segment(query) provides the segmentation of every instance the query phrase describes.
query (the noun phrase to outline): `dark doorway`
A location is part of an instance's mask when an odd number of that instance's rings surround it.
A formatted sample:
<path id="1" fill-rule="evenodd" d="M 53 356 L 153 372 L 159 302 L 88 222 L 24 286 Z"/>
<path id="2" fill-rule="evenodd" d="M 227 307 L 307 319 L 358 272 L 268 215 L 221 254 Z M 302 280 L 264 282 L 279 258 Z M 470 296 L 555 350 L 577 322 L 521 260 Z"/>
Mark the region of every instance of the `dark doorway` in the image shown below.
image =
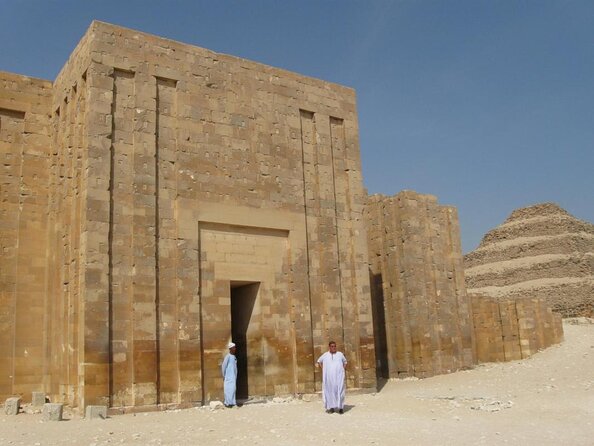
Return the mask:
<path id="1" fill-rule="evenodd" d="M 250 364 L 250 353 L 252 353 L 252 363 L 254 358 L 260 356 L 255 352 L 249 352 L 256 347 L 254 332 L 258 331 L 256 325 L 252 319 L 255 304 L 260 284 L 257 282 L 248 282 L 230 281 L 231 294 L 231 333 L 233 342 L 236 344 L 236 352 L 238 371 L 236 395 L 237 399 L 247 399 L 249 396 L 249 370 L 253 368 L 253 364 Z"/>

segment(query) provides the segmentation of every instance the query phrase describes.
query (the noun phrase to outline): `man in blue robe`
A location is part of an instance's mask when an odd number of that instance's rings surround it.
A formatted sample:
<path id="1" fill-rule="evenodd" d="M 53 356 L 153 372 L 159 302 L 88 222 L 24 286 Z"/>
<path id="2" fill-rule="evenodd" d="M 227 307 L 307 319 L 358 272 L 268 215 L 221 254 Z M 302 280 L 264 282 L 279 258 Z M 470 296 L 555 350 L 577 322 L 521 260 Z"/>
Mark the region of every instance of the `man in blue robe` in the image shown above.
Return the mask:
<path id="1" fill-rule="evenodd" d="M 227 407 L 232 407 L 236 405 L 236 390 L 237 368 L 237 360 L 235 355 L 236 349 L 236 345 L 232 342 L 228 344 L 229 353 L 225 357 L 221 366 L 223 379 L 224 379 L 224 405 Z"/>

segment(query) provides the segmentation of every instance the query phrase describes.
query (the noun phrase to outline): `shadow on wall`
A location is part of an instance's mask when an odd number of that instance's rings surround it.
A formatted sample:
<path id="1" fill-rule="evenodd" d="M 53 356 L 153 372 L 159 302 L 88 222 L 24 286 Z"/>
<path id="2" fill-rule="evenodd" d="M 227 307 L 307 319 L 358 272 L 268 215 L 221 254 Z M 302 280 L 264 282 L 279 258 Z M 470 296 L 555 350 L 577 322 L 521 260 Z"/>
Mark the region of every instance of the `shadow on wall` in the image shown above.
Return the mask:
<path id="1" fill-rule="evenodd" d="M 375 339 L 374 337 L 376 360 L 376 376 L 378 380 L 378 392 L 385 384 L 385 379 L 389 379 L 389 371 L 387 345 L 386 323 L 382 275 L 381 273 L 375 274 L 369 268 L 369 273 L 371 293 L 371 305 L 374 331 Z"/>

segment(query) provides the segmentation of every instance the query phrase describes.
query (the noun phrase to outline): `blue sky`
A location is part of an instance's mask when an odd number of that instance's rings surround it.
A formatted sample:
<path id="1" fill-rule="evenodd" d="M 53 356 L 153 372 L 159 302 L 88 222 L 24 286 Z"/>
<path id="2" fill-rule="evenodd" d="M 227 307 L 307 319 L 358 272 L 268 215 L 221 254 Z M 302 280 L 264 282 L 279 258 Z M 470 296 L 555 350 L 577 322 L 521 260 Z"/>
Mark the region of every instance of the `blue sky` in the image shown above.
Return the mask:
<path id="1" fill-rule="evenodd" d="M 307 1 L 198 1 L 104 0 L 98 1 L 0 0 L 0 69 L 53 80 L 93 18 L 98 19 L 354 87 L 357 92 L 364 182 L 370 193 L 394 194 L 405 188 L 437 195 L 441 204 L 452 204 L 459 209 L 464 252 L 475 249 L 484 233 L 503 221 L 514 208 L 553 200 L 579 218 L 594 222 L 594 1 L 372 1 L 327 0 Z"/>

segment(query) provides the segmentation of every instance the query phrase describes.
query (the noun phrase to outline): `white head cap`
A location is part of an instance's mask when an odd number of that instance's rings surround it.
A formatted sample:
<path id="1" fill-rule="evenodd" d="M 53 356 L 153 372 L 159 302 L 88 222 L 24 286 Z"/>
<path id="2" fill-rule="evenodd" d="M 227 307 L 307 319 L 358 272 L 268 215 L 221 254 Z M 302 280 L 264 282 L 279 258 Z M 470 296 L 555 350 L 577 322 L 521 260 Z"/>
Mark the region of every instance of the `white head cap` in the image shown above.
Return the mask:
<path id="1" fill-rule="evenodd" d="M 232 342 L 231 341 L 228 345 L 228 349 L 230 349 L 236 346 L 236 344 Z"/>

